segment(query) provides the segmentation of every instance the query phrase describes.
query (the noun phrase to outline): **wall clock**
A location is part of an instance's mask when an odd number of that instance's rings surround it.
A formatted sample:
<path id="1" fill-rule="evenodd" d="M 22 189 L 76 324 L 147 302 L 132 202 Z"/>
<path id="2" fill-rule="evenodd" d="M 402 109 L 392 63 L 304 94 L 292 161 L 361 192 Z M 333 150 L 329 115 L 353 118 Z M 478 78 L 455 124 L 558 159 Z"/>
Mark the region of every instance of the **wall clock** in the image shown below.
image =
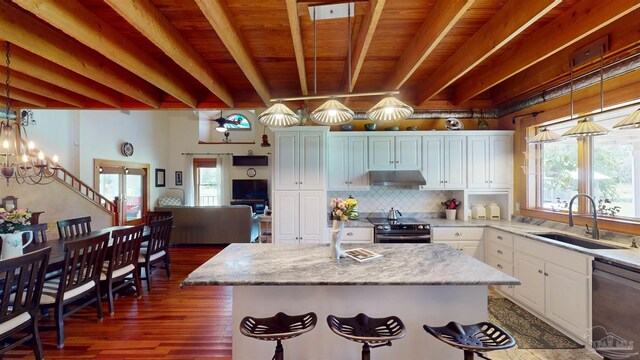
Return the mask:
<path id="1" fill-rule="evenodd" d="M 247 176 L 252 178 L 256 176 L 256 172 L 255 168 L 251 168 L 247 169 L 247 173 L 246 171 Z"/>
<path id="2" fill-rule="evenodd" d="M 121 152 L 123 155 L 128 157 L 133 155 L 134 151 L 134 148 L 132 144 L 128 142 L 124 142 L 121 146 Z"/>

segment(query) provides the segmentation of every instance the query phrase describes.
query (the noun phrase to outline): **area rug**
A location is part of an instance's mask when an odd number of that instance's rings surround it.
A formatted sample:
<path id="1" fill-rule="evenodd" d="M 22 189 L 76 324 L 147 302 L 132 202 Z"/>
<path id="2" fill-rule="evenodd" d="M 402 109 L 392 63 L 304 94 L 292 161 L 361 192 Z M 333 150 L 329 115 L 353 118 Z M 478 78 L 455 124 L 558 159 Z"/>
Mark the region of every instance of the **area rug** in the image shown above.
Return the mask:
<path id="1" fill-rule="evenodd" d="M 489 321 L 499 326 L 512 335 L 516 340 L 520 349 L 573 349 L 585 347 L 574 341 L 516 304 L 505 298 L 494 298 L 490 297 L 488 306 L 489 312 Z"/>

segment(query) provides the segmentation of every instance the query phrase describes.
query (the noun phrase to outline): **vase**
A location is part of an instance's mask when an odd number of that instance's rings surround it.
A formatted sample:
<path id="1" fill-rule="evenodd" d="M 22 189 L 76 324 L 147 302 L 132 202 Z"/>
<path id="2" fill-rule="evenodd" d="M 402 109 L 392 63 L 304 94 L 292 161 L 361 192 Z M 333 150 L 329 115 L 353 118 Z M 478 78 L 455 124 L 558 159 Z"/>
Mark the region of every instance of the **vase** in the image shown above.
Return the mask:
<path id="1" fill-rule="evenodd" d="M 340 258 L 346 257 L 346 255 L 341 248 L 341 242 L 343 233 L 344 223 L 343 221 L 333 220 L 333 223 L 331 232 L 331 236 L 330 255 L 332 259 L 337 260 Z"/>
<path id="2" fill-rule="evenodd" d="M 30 231 L 23 231 L 12 233 L 0 234 L 2 241 L 2 248 L 0 256 L 1 259 L 6 259 L 15 257 L 23 255 L 23 248 L 30 244 L 33 239 L 33 233 Z M 28 234 L 28 241 L 23 244 L 23 236 L 24 232 Z"/>
<path id="3" fill-rule="evenodd" d="M 449 220 L 454 220 L 456 219 L 457 209 L 445 209 L 446 219 Z"/>

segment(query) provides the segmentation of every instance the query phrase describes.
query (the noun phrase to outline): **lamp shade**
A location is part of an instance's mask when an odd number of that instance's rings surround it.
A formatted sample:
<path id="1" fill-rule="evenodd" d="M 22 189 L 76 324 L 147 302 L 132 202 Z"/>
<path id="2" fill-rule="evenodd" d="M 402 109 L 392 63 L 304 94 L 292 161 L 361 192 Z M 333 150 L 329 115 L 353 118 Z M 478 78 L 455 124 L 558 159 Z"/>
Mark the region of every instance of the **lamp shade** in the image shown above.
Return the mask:
<path id="1" fill-rule="evenodd" d="M 298 125 L 300 122 L 300 120 L 296 114 L 284 105 L 281 103 L 276 103 L 259 115 L 257 119 L 262 124 L 269 127 L 289 127 Z"/>
<path id="2" fill-rule="evenodd" d="M 379 102 L 366 113 L 368 118 L 373 121 L 393 121 L 405 119 L 412 115 L 414 112 L 413 108 L 392 96 L 387 96 Z"/>
<path id="3" fill-rule="evenodd" d="M 331 98 L 311 113 L 313 122 L 323 125 L 339 125 L 348 123 L 352 121 L 354 117 L 354 112 L 339 102 Z"/>
<path id="4" fill-rule="evenodd" d="M 531 144 L 542 143 L 547 143 L 560 141 L 564 140 L 560 135 L 552 131 L 545 127 L 541 128 L 539 132 L 532 139 L 527 142 Z"/>
<path id="5" fill-rule="evenodd" d="M 629 129 L 640 128 L 640 109 L 638 109 L 622 120 L 614 125 L 613 128 L 616 129 Z"/>
<path id="6" fill-rule="evenodd" d="M 592 117 L 588 117 L 581 120 L 578 120 L 577 124 L 562 135 L 564 137 L 574 137 L 595 136 L 608 134 L 609 130 L 598 124 L 594 122 Z"/>

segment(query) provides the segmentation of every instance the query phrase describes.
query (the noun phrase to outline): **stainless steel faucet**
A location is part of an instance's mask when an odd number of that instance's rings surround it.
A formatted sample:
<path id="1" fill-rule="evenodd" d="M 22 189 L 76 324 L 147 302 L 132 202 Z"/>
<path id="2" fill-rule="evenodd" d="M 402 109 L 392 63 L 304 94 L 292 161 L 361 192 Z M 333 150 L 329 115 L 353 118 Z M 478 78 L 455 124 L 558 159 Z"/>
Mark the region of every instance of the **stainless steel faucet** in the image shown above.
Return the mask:
<path id="1" fill-rule="evenodd" d="M 592 238 L 597 240 L 601 238 L 600 237 L 598 226 L 597 209 L 595 202 L 593 198 L 587 194 L 579 193 L 571 198 L 569 205 L 569 226 L 572 227 L 574 226 L 573 215 L 572 205 L 575 199 L 581 196 L 586 197 L 590 202 L 593 208 L 593 223 L 591 232 L 589 232 L 589 228 L 587 224 L 587 233 L 592 235 Z"/>

